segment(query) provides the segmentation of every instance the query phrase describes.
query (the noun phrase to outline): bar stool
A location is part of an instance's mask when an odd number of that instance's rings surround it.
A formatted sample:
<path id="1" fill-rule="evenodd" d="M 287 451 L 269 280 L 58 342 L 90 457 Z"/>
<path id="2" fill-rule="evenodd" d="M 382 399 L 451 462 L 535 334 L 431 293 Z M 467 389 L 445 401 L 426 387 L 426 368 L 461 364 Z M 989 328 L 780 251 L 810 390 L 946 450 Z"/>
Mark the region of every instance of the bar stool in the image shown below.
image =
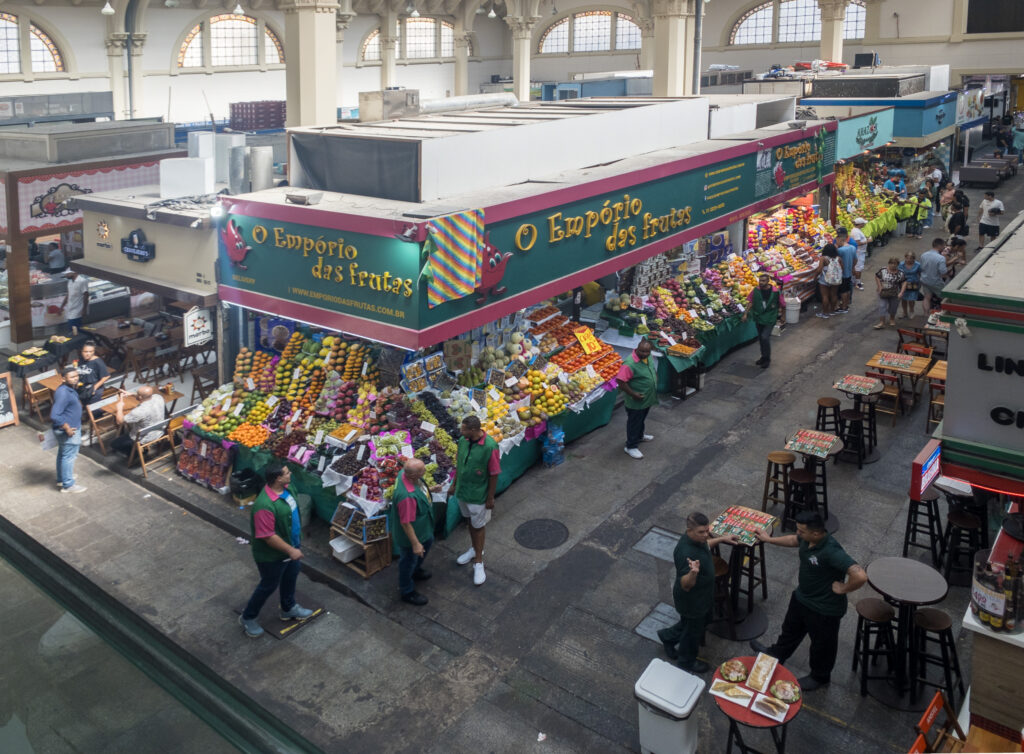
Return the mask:
<path id="1" fill-rule="evenodd" d="M 977 516 L 962 510 L 953 510 L 948 513 L 942 553 L 944 560 L 943 574 L 948 583 L 952 572 L 965 572 L 969 579 L 973 572 L 973 556 L 981 548 L 980 537 L 981 523 Z M 961 557 L 966 561 L 961 565 Z"/>
<path id="2" fill-rule="evenodd" d="M 827 459 L 817 459 L 813 457 L 808 457 L 805 468 L 815 474 L 814 491 L 814 505 L 816 509 L 820 503 L 822 517 L 827 520 L 829 518 L 828 497 L 827 470 Z"/>
<path id="3" fill-rule="evenodd" d="M 944 544 L 941 521 L 938 504 L 939 492 L 930 487 L 920 494 L 920 500 L 909 499 L 906 527 L 903 548 L 903 557 L 907 557 L 909 547 L 917 547 L 931 552 L 933 566 L 937 568 L 941 565 Z M 918 540 L 918 534 L 926 538 L 923 542 Z"/>
<path id="4" fill-rule="evenodd" d="M 892 672 L 895 652 L 895 637 L 893 629 L 893 623 L 896 613 L 894 608 L 879 598 L 863 598 L 855 605 L 858 616 L 853 657 L 852 670 L 856 672 L 860 664 L 860 694 L 866 697 L 868 680 L 889 678 Z M 878 657 L 886 658 L 887 675 L 870 675 L 868 665 L 876 666 Z"/>
<path id="5" fill-rule="evenodd" d="M 798 468 L 789 473 L 789 493 L 783 515 L 782 526 L 784 530 L 789 528 L 791 523 L 795 530 L 795 518 L 798 513 L 805 511 L 813 511 L 816 507 L 815 491 L 816 485 L 816 473 L 806 468 Z"/>
<path id="6" fill-rule="evenodd" d="M 742 558 L 737 574 L 739 578 L 733 588 L 734 593 L 738 599 L 740 595 L 745 595 L 747 599 L 747 609 L 748 613 L 753 611 L 755 594 L 759 585 L 761 587 L 762 599 L 768 599 L 766 567 L 764 556 L 764 542 L 758 542 L 750 546 L 735 546 L 733 556 Z"/>
<path id="7" fill-rule="evenodd" d="M 832 397 L 822 397 L 817 400 L 817 414 L 815 428 L 818 431 L 826 432 L 834 434 L 838 434 L 840 429 L 840 408 L 841 404 L 839 399 Z"/>
<path id="8" fill-rule="evenodd" d="M 848 409 L 840 412 L 841 427 L 840 436 L 844 444 L 843 453 L 850 453 L 856 456 L 859 470 L 863 468 L 863 463 L 867 453 L 866 448 L 866 439 L 864 425 L 864 415 L 858 409 Z"/>
<path id="9" fill-rule="evenodd" d="M 790 471 L 794 466 L 796 458 L 794 454 L 784 451 L 775 451 L 768 454 L 764 489 L 761 512 L 767 511 L 769 501 L 773 507 L 781 502 L 784 506 L 788 503 L 789 491 L 789 479 Z"/>
<path id="10" fill-rule="evenodd" d="M 980 530 L 980 549 L 990 548 L 988 520 L 988 509 L 987 502 L 981 502 L 973 496 L 958 495 L 946 492 L 945 494 L 950 511 L 955 510 L 961 510 L 977 517 L 981 525 Z"/>
<path id="11" fill-rule="evenodd" d="M 952 620 L 946 612 L 932 608 L 920 608 L 915 611 L 914 624 L 914 646 L 916 650 L 916 657 L 912 657 L 912 662 L 916 659 L 917 665 L 914 669 L 915 697 L 919 686 L 927 685 L 944 690 L 952 703 L 955 699 L 954 688 L 959 691 L 961 700 L 966 694 L 952 630 Z M 943 669 L 943 682 L 929 680 L 927 673 L 927 669 L 930 664 Z M 928 644 L 937 644 L 938 654 L 929 653 Z M 953 680 L 954 672 L 956 677 L 956 687 Z"/>
<path id="12" fill-rule="evenodd" d="M 714 553 L 712 557 L 714 568 L 714 593 L 713 614 L 716 620 L 724 619 L 727 624 L 728 638 L 736 641 L 735 619 L 730 588 L 730 570 L 728 562 L 718 555 Z"/>
<path id="13" fill-rule="evenodd" d="M 866 453 L 870 454 L 878 444 L 877 423 L 877 415 L 876 408 L 880 397 L 879 395 L 863 396 L 861 405 L 861 409 L 866 425 L 865 433 L 867 446 Z"/>

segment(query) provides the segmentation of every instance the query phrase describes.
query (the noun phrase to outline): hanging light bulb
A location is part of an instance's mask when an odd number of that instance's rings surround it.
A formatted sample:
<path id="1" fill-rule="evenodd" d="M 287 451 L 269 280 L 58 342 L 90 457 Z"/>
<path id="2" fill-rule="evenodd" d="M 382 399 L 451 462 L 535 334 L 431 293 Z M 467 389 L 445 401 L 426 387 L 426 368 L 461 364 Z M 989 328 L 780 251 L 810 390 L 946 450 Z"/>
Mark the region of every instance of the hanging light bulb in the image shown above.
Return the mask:
<path id="1" fill-rule="evenodd" d="M 245 11 L 241 5 L 240 2 L 236 2 L 236 5 L 233 10 L 232 13 L 236 15 L 245 15 Z"/>
<path id="2" fill-rule="evenodd" d="M 558 13 L 557 7 L 555 3 L 553 1 L 552 10 L 552 16 L 556 16 Z"/>
<path id="3" fill-rule="evenodd" d="M 419 11 L 415 8 L 413 8 L 410 14 L 410 16 L 414 18 L 418 18 L 420 15 Z"/>
<path id="4" fill-rule="evenodd" d="M 114 15 L 116 12 L 112 5 L 110 4 L 109 0 L 107 1 L 104 6 L 100 11 L 102 15 L 109 16 Z"/>
<path id="5" fill-rule="evenodd" d="M 497 15 L 494 9 L 494 7 L 493 2 L 487 15 L 488 18 L 493 19 L 497 17 Z"/>
<path id="6" fill-rule="evenodd" d="M 476 9 L 475 14 L 478 15 L 483 15 L 485 12 L 483 6 L 481 5 Z"/>

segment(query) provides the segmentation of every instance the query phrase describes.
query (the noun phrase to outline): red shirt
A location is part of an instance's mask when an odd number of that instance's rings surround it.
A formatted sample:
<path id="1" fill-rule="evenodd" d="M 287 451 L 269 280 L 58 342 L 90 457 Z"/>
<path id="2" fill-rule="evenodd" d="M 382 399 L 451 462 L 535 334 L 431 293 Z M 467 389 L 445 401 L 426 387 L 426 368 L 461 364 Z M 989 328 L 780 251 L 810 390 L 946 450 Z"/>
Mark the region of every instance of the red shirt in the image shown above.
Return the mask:
<path id="1" fill-rule="evenodd" d="M 268 510 L 259 510 L 254 515 L 254 537 L 258 539 L 265 539 L 275 535 L 275 521 L 274 514 Z M 281 495 L 268 486 L 265 486 L 264 491 L 272 501 L 276 501 Z"/>
<path id="2" fill-rule="evenodd" d="M 405 524 L 412 524 L 416 521 L 417 513 L 417 501 L 415 497 L 406 497 L 397 502 L 397 509 L 400 523 Z M 416 487 L 415 483 L 410 481 L 403 474 L 402 481 L 403 485 L 407 492 L 411 493 L 415 491 Z"/>
<path id="3" fill-rule="evenodd" d="M 631 381 L 634 374 L 632 368 L 630 367 L 624 362 L 616 375 L 617 380 L 627 382 Z M 631 353 L 631 357 L 634 361 L 638 362 L 642 361 L 635 350 Z"/>

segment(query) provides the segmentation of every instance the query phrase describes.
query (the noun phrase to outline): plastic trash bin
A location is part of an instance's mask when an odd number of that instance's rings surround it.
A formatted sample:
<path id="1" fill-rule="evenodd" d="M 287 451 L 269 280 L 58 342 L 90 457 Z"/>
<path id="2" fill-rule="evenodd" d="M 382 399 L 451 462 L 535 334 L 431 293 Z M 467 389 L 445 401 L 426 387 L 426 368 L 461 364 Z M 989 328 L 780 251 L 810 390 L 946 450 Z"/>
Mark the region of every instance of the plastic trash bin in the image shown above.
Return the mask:
<path id="1" fill-rule="evenodd" d="M 786 314 L 785 318 L 787 324 L 795 324 L 799 322 L 799 319 L 802 302 L 800 298 L 795 296 L 785 298 L 786 308 Z"/>
<path id="2" fill-rule="evenodd" d="M 693 754 L 697 751 L 698 721 L 691 716 L 703 692 L 706 683 L 697 676 L 687 672 L 668 662 L 655 657 L 635 684 L 634 694 L 638 701 L 639 731 L 641 754 Z"/>

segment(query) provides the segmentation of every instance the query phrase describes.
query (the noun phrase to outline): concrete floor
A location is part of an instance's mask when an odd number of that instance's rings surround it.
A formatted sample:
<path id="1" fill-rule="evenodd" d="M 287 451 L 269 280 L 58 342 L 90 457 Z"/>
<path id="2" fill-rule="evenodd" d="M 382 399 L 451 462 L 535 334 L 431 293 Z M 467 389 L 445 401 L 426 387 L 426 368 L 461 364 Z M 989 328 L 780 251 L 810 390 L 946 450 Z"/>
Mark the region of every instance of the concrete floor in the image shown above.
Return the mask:
<path id="1" fill-rule="evenodd" d="M 634 682 L 662 648 L 634 630 L 659 603 L 670 602 L 670 563 L 633 548 L 654 526 L 680 533 L 690 510 L 716 514 L 730 504 L 759 505 L 766 455 L 798 427 L 813 426 L 816 397 L 831 395 L 834 378 L 860 372 L 874 351 L 896 346 L 895 330 L 874 331 L 876 297 L 870 290 L 855 297 L 851 313 L 820 321 L 809 314 L 774 340 L 773 367 L 759 370 L 753 345 L 730 354 L 709 372 L 704 390 L 683 403 L 667 399 L 651 411 L 647 430 L 656 436 L 639 463 L 622 453 L 625 414 L 617 409 L 611 424 L 570 445 L 563 466 L 533 469 L 501 496 L 487 534 L 487 584 L 474 588 L 470 570 L 456 566 L 453 557 L 469 545 L 464 526 L 436 546 L 428 560 L 435 577 L 422 588 L 431 604 L 418 610 L 398 601 L 394 566 L 366 581 L 328 558 L 326 528 L 315 523 L 306 537 L 307 572 L 299 591 L 331 612 L 285 641 L 244 639 L 232 611 L 254 587 L 256 573 L 247 549 L 234 540 L 247 526 L 247 515 L 229 501 L 169 474 L 153 474 L 145 484 L 83 457 L 76 469 L 89 494 L 63 497 L 53 489 L 53 455 L 39 450 L 30 427 L 0 431 L 0 514 L 41 542 L 193 655 L 325 751 L 494 752 L 639 750 Z M 855 465 L 829 466 L 830 504 L 843 524 L 836 537 L 861 565 L 901 551 L 911 460 L 927 440 L 923 407 L 908 416 L 880 424 L 881 461 L 858 471 Z M 855 621 L 852 608 L 841 626 L 839 659 L 830 687 L 808 694 L 802 713 L 789 725 L 789 752 L 905 751 L 913 740 L 917 713 L 899 712 L 860 694 L 850 666 Z M 776 635 L 797 577 L 796 552 L 771 546 L 767 549 L 769 641 Z M 552 551 L 525 550 L 512 537 L 520 522 L 551 517 L 567 525 L 570 539 Z M 707 697 L 697 708 L 701 753 L 723 750 L 728 722 Z M 968 589 L 954 586 L 941 606 L 953 616 L 961 663 L 969 679 L 971 639 L 959 631 Z M 864 279 L 890 256 L 927 249 L 926 239 L 898 240 L 873 254 Z M 747 646 L 709 635 L 702 656 L 713 663 L 747 652 Z M 1019 178 L 999 192 L 1011 214 L 1019 204 Z M 787 664 L 799 677 L 807 671 L 806 644 Z M 747 742 L 764 749 L 771 741 L 762 733 Z M 981 192 L 971 191 L 975 209 Z"/>

